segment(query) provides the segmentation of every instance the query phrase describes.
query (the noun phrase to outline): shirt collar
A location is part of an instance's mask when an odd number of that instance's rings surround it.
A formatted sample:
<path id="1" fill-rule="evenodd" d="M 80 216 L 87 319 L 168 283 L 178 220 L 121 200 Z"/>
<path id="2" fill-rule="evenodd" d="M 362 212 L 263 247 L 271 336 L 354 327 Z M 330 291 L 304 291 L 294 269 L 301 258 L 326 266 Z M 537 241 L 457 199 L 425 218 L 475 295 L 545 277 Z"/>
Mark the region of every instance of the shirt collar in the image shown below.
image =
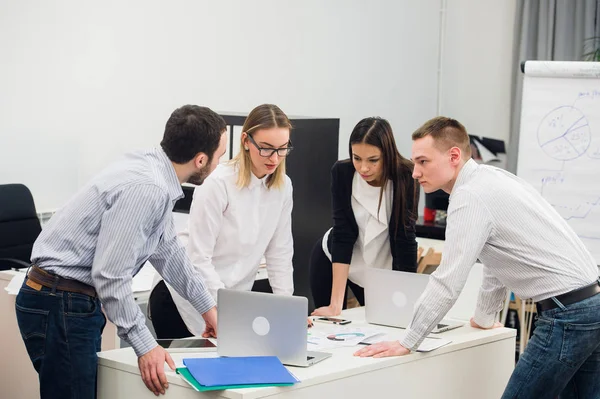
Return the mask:
<path id="1" fill-rule="evenodd" d="M 251 176 L 250 182 L 248 186 L 249 189 L 252 189 L 256 187 L 262 186 L 267 187 L 267 179 L 269 175 L 267 175 L 260 179 L 255 176 L 254 173 L 250 172 L 250 176 Z"/>
<path id="2" fill-rule="evenodd" d="M 170 199 L 174 202 L 180 199 L 184 196 L 182 188 L 175 171 L 174 167 L 172 163 L 164 151 L 160 148 L 156 148 L 155 151 L 156 154 L 161 166 L 160 170 L 164 178 L 166 183 L 167 189 Z"/>
<path id="3" fill-rule="evenodd" d="M 475 161 L 471 158 L 464 164 L 459 173 L 452 190 L 448 199 L 451 200 L 453 195 L 460 186 L 468 182 L 470 178 L 477 170 L 479 166 Z"/>

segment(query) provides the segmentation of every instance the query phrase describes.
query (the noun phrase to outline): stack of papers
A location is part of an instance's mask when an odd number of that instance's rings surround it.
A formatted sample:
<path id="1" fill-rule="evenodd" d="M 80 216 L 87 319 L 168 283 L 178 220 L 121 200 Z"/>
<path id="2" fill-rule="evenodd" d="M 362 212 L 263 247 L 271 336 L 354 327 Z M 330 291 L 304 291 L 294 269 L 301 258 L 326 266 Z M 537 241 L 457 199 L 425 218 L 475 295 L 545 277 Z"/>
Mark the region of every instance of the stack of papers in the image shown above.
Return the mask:
<path id="1" fill-rule="evenodd" d="M 186 367 L 177 368 L 177 373 L 197 391 L 206 391 L 241 388 L 249 388 L 273 386 L 290 386 L 300 381 L 284 367 L 277 357 L 270 356 L 262 357 L 232 357 L 210 358 L 187 358 L 182 360 Z"/>

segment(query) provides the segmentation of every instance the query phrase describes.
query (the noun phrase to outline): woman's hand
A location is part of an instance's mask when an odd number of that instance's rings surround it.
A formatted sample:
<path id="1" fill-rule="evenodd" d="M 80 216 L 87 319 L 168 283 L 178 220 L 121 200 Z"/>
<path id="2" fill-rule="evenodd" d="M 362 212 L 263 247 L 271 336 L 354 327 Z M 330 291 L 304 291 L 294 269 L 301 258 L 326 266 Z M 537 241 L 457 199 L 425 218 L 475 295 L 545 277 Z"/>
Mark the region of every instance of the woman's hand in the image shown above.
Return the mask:
<path id="1" fill-rule="evenodd" d="M 321 307 L 314 310 L 311 314 L 311 316 L 338 316 L 341 314 L 342 308 L 341 306 L 337 306 L 333 305 L 330 304 L 329 306 Z"/>

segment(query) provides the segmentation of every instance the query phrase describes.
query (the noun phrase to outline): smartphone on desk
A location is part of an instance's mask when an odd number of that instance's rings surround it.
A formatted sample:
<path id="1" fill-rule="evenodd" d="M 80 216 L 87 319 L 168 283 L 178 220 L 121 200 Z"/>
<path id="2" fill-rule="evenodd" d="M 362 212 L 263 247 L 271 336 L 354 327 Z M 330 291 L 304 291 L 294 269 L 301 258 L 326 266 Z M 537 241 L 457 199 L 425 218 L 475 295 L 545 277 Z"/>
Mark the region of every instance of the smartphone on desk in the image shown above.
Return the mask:
<path id="1" fill-rule="evenodd" d="M 318 318 L 314 319 L 315 321 L 320 322 L 342 325 L 346 325 L 351 323 L 351 320 L 344 319 L 340 318 L 330 317 L 316 317 Z"/>
<path id="2" fill-rule="evenodd" d="M 216 351 L 216 345 L 208 339 L 202 338 L 191 338 L 189 339 L 158 339 L 157 343 L 169 352 L 175 353 L 180 352 L 197 352 Z"/>

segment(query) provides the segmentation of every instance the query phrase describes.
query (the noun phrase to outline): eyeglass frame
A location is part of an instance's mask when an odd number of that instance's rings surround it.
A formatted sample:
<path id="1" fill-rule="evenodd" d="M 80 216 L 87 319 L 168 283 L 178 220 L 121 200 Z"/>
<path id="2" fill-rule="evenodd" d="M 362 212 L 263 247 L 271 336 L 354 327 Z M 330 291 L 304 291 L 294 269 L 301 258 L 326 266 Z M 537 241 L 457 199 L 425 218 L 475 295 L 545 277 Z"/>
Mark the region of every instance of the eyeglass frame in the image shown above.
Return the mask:
<path id="1" fill-rule="evenodd" d="M 288 156 L 291 151 L 293 150 L 293 146 L 291 140 L 288 140 L 288 142 L 287 147 L 276 148 L 260 147 L 256 142 L 251 135 L 247 133 L 247 136 L 252 144 L 257 148 L 260 156 L 265 158 L 269 158 L 273 156 L 274 153 L 277 153 L 278 157 L 280 157 L 284 158 Z M 261 152 L 264 151 L 270 151 L 270 155 L 262 155 Z M 285 150 L 286 151 L 285 155 L 280 155 L 279 151 L 281 150 Z"/>

